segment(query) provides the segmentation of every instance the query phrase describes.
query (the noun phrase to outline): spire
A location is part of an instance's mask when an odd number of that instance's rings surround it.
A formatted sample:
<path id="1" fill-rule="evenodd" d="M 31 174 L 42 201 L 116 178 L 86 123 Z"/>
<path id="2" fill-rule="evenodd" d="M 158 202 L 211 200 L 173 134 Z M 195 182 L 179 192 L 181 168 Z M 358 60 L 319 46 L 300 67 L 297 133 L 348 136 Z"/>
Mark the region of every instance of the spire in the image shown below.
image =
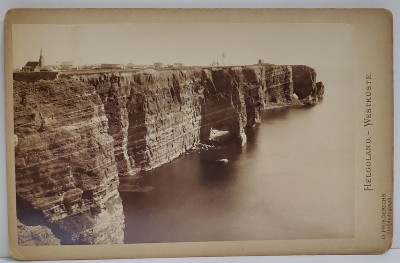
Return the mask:
<path id="1" fill-rule="evenodd" d="M 42 49 L 42 47 L 40 51 L 39 65 L 40 67 L 44 67 L 45 63 L 44 65 L 44 59 Z"/>

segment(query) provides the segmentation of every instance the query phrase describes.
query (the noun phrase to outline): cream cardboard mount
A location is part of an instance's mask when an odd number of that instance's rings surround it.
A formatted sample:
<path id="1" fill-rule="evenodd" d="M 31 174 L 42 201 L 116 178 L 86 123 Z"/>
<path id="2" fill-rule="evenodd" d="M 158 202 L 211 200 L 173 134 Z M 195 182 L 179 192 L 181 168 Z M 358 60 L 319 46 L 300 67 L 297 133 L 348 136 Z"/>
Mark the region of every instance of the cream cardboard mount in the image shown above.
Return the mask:
<path id="1" fill-rule="evenodd" d="M 313 254 L 381 254 L 391 247 L 392 238 L 393 150 L 393 83 L 392 14 L 381 9 L 15 9 L 7 13 L 5 23 L 5 65 L 9 238 L 11 256 L 23 260 L 205 256 Z"/>

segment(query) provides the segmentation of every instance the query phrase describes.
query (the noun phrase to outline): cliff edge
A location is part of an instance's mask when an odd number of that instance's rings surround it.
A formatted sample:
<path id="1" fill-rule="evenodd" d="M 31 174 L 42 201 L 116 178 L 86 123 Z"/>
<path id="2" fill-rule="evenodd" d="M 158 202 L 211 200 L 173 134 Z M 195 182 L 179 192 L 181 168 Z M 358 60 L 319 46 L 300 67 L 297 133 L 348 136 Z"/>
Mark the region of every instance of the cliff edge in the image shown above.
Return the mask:
<path id="1" fill-rule="evenodd" d="M 42 240 L 52 235 L 50 243 L 60 240 L 61 244 L 82 244 L 123 243 L 124 219 L 121 200 L 118 191 L 119 177 L 134 176 L 141 170 L 153 169 L 179 156 L 200 142 L 208 140 L 212 129 L 229 132 L 234 141 L 243 146 L 246 142 L 245 128 L 259 123 L 261 111 L 276 107 L 314 103 L 323 99 L 324 87 L 322 83 L 316 83 L 316 71 L 308 66 L 285 66 L 262 64 L 249 66 L 206 68 L 195 68 L 109 72 L 80 72 L 60 73 L 51 80 L 24 79 L 20 77 L 14 81 L 15 164 L 18 205 L 18 217 L 21 223 L 18 229 L 25 238 L 19 238 L 21 244 L 30 245 L 27 232 L 33 230 L 41 243 L 47 243 Z M 27 220 L 33 212 L 37 214 L 37 221 Z"/>

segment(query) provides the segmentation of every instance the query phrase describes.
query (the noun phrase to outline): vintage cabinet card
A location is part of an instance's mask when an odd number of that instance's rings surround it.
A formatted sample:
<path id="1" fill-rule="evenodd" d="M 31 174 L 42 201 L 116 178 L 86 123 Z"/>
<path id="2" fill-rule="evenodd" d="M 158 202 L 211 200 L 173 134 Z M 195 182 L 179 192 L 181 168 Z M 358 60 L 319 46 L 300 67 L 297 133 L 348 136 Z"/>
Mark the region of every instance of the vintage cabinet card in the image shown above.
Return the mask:
<path id="1" fill-rule="evenodd" d="M 14 9 L 7 13 L 5 24 L 5 54 L 7 157 L 10 247 L 12 256 L 19 259 L 55 259 L 305 254 L 339 254 L 382 253 L 391 247 L 392 232 L 393 142 L 393 94 L 392 17 L 389 11 L 382 9 Z"/>

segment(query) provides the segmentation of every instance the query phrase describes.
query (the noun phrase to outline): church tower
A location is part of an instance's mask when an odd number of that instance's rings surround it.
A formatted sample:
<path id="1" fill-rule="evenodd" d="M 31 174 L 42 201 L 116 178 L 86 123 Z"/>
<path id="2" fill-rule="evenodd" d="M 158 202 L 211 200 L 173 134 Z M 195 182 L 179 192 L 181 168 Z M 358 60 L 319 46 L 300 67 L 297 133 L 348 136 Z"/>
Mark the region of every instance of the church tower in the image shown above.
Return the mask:
<path id="1" fill-rule="evenodd" d="M 39 67 L 44 67 L 45 64 L 43 55 L 42 50 L 41 48 L 39 62 Z"/>

